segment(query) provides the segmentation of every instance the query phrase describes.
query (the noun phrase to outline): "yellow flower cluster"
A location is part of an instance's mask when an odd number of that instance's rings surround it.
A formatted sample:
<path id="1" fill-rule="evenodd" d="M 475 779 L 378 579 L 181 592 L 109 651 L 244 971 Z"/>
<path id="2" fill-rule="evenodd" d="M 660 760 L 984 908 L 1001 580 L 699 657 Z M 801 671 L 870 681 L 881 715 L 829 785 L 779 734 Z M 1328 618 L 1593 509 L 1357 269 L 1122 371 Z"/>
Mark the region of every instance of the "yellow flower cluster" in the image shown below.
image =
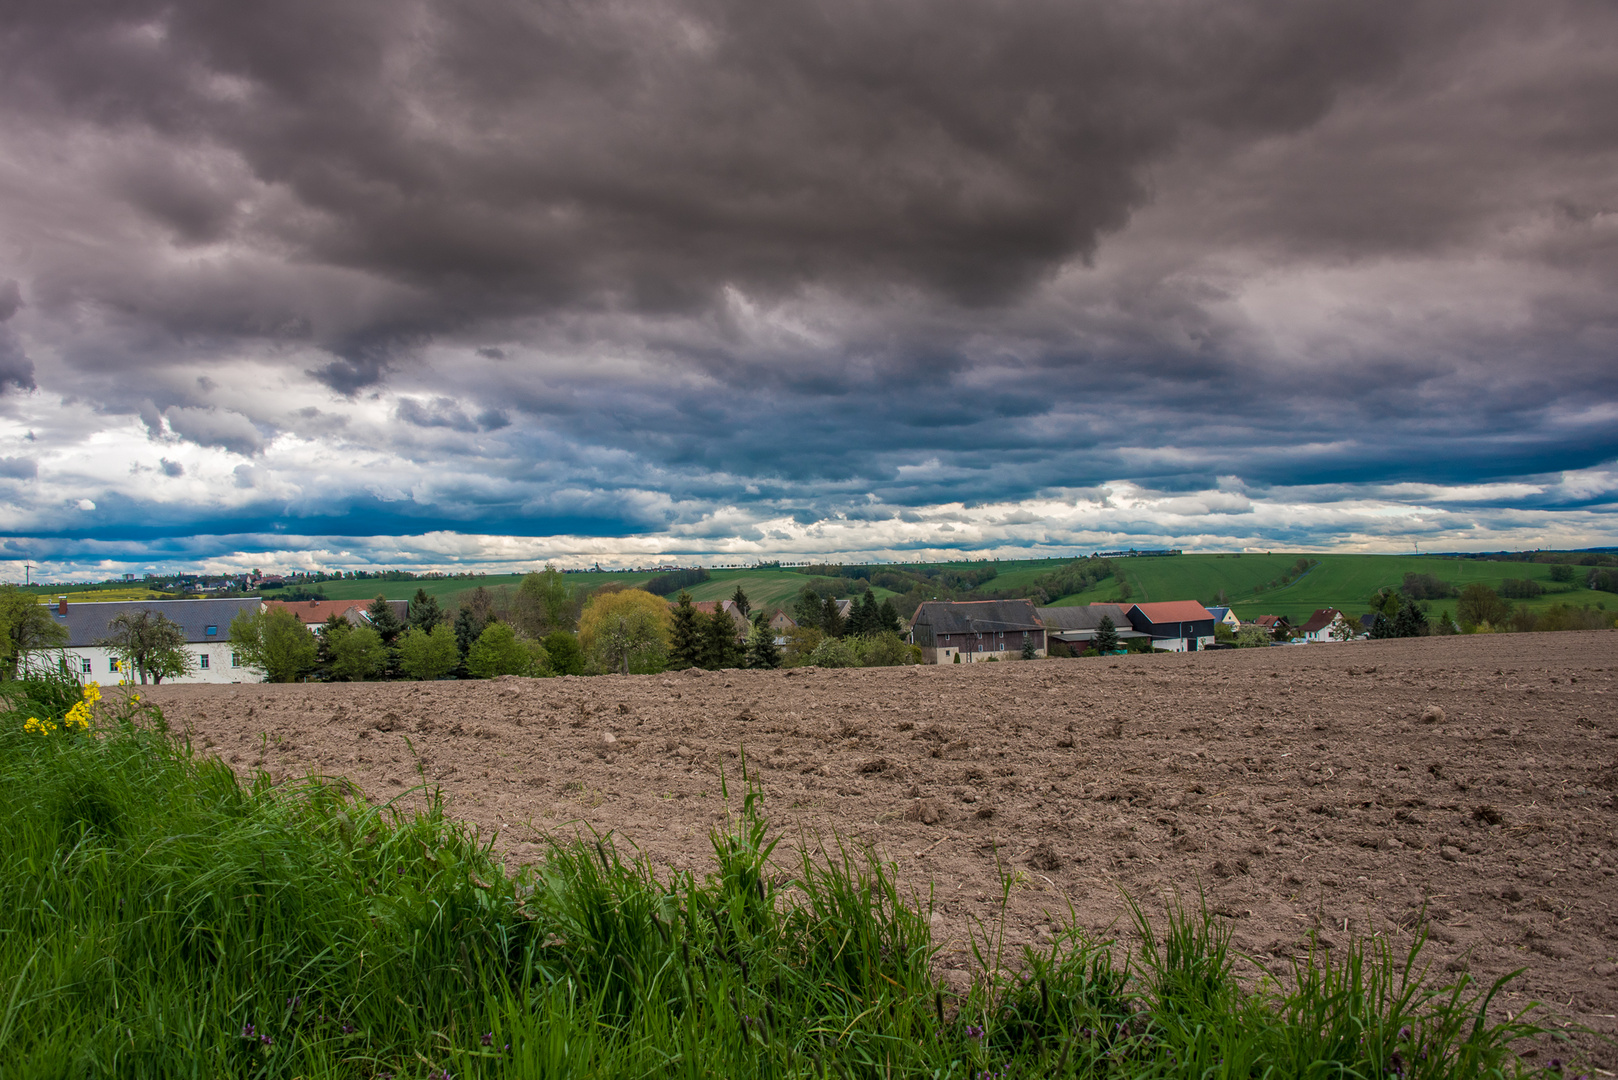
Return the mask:
<path id="1" fill-rule="evenodd" d="M 25 722 L 24 729 L 26 733 L 46 735 L 56 731 L 64 725 L 70 730 L 76 728 L 81 731 L 88 731 L 94 708 L 101 698 L 101 691 L 98 683 L 92 682 L 84 686 L 81 699 L 70 708 L 60 723 L 50 719 L 41 720 L 32 716 Z"/>

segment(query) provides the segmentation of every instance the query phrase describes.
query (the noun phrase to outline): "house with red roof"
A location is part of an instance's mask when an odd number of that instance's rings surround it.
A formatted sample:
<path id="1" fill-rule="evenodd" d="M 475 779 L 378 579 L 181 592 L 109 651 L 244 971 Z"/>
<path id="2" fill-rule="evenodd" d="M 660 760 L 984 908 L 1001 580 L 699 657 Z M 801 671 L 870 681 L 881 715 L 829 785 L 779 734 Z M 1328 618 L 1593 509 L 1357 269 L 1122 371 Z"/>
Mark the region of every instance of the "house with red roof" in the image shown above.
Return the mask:
<path id="1" fill-rule="evenodd" d="M 1128 605 L 1125 614 L 1134 630 L 1151 638 L 1154 650 L 1185 652 L 1203 650 L 1215 642 L 1214 617 L 1203 605 L 1194 601 L 1167 601 Z"/>
<path id="2" fill-rule="evenodd" d="M 304 600 L 292 601 L 266 600 L 263 605 L 267 609 L 284 608 L 296 615 L 305 625 L 318 632 L 329 616 L 336 615 L 355 626 L 369 626 L 371 621 L 367 609 L 374 603 L 374 599 L 353 599 L 349 600 Z M 402 623 L 408 620 L 408 601 L 386 601 Z"/>

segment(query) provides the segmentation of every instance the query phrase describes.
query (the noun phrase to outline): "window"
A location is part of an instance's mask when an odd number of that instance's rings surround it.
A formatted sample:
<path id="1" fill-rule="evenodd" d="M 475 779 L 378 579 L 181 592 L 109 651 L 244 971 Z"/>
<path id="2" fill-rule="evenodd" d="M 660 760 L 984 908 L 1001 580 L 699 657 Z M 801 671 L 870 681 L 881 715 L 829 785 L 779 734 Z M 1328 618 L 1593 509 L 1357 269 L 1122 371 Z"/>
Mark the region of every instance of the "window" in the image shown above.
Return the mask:
<path id="1" fill-rule="evenodd" d="M 109 671 L 113 673 L 118 673 L 120 670 L 120 662 L 117 656 L 109 659 Z"/>
<path id="2" fill-rule="evenodd" d="M 210 667 L 210 655 L 205 653 L 199 655 L 199 667 L 203 670 L 208 670 Z"/>
<path id="3" fill-rule="evenodd" d="M 205 629 L 205 636 L 218 636 L 218 629 L 217 625 L 208 625 Z"/>
<path id="4" fill-rule="evenodd" d="M 81 658 L 81 674 L 92 674 L 92 661 L 87 658 Z"/>
<path id="5" fill-rule="evenodd" d="M 242 666 L 241 665 L 239 657 L 239 653 L 233 651 L 231 654 L 231 665 L 233 668 Z"/>

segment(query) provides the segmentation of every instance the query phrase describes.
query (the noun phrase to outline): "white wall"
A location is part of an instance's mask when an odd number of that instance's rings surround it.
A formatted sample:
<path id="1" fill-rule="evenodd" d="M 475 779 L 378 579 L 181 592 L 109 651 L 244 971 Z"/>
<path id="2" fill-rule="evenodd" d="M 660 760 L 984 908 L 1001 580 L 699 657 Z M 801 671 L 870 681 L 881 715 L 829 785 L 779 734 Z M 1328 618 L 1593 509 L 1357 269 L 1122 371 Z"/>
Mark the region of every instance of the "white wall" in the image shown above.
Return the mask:
<path id="1" fill-rule="evenodd" d="M 185 647 L 193 658 L 193 671 L 187 676 L 165 679 L 165 683 L 215 683 L 260 682 L 264 678 L 257 669 L 232 666 L 232 649 L 228 640 L 211 644 L 188 643 Z M 71 670 L 87 681 L 95 681 L 104 686 L 115 686 L 122 679 L 138 680 L 138 674 L 117 671 L 112 668 L 113 652 L 105 647 L 92 646 L 67 649 L 64 654 Z M 30 665 L 40 664 L 54 668 L 57 653 L 53 652 L 30 654 Z M 202 656 L 208 656 L 209 665 L 205 670 L 201 665 Z M 86 661 L 90 669 L 87 673 L 83 670 Z"/>

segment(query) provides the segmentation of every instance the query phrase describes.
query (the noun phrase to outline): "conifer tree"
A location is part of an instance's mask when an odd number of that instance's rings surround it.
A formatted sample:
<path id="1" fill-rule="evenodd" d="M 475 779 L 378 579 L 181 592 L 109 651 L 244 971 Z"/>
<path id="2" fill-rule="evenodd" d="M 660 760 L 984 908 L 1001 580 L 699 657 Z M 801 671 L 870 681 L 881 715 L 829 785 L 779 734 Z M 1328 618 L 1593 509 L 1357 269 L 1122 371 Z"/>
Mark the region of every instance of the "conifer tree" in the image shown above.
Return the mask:
<path id="1" fill-rule="evenodd" d="M 761 619 L 754 623 L 748 638 L 746 663 L 749 668 L 766 669 L 774 669 L 779 667 L 781 662 L 778 650 L 774 640 L 774 631 Z"/>
<path id="2" fill-rule="evenodd" d="M 878 607 L 873 592 L 867 589 L 859 603 L 851 610 L 850 633 L 856 636 L 871 636 L 880 632 Z"/>
<path id="3" fill-rule="evenodd" d="M 744 618 L 748 616 L 750 611 L 750 603 L 741 585 L 738 584 L 731 598 L 731 601 Z"/>
<path id="4" fill-rule="evenodd" d="M 1115 625 L 1109 616 L 1103 615 L 1097 627 L 1093 645 L 1099 655 L 1105 655 L 1117 649 L 1118 641 Z"/>
<path id="5" fill-rule="evenodd" d="M 702 666 L 710 670 L 737 666 L 739 658 L 736 623 L 730 613 L 724 609 L 722 603 L 716 602 L 712 616 L 707 619 L 704 628 Z"/>
<path id="6" fill-rule="evenodd" d="M 425 632 L 429 632 L 445 618 L 437 598 L 427 593 L 423 587 L 418 589 L 408 608 L 408 621 L 411 628 Z"/>
<path id="7" fill-rule="evenodd" d="M 845 621 L 841 615 L 837 601 L 831 597 L 826 597 L 822 604 L 820 624 L 823 633 L 829 638 L 842 638 L 847 631 Z"/>
<path id="8" fill-rule="evenodd" d="M 902 632 L 901 620 L 891 598 L 883 599 L 878 611 L 878 632 L 884 633 L 889 632 L 897 634 Z"/>
<path id="9" fill-rule="evenodd" d="M 682 589 L 672 610 L 672 624 L 668 667 L 673 670 L 681 670 L 697 666 L 702 663 L 703 655 L 704 628 L 699 625 L 699 614 L 692 604 L 690 594 Z"/>

